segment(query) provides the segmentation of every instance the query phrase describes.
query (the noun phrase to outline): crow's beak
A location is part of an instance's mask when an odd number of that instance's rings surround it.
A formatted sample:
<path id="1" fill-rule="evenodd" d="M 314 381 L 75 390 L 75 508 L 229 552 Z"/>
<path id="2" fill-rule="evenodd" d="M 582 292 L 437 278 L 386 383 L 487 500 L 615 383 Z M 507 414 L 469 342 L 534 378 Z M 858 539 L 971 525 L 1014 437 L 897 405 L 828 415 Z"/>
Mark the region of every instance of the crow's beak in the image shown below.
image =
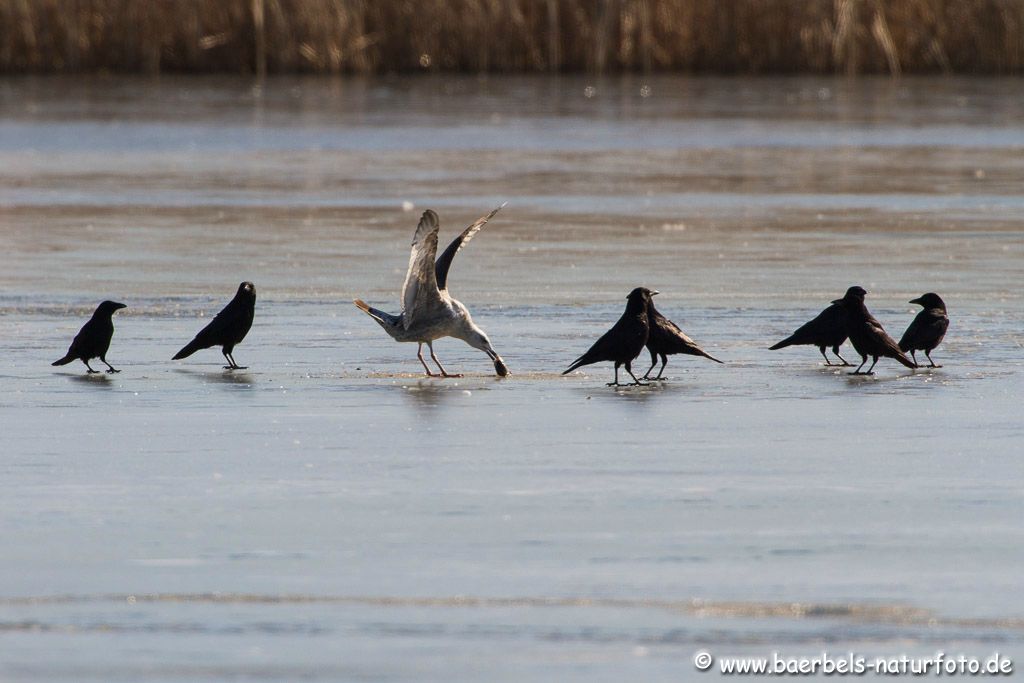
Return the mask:
<path id="1" fill-rule="evenodd" d="M 651 292 L 651 296 L 658 295 L 660 292 L 656 290 L 655 290 Z"/>
<path id="2" fill-rule="evenodd" d="M 910 300 L 908 303 L 914 304 L 923 305 L 920 298 L 915 298 L 917 299 Z"/>
<path id="3" fill-rule="evenodd" d="M 126 305 L 122 303 L 118 303 L 115 307 L 115 310 L 119 310 L 127 307 Z"/>

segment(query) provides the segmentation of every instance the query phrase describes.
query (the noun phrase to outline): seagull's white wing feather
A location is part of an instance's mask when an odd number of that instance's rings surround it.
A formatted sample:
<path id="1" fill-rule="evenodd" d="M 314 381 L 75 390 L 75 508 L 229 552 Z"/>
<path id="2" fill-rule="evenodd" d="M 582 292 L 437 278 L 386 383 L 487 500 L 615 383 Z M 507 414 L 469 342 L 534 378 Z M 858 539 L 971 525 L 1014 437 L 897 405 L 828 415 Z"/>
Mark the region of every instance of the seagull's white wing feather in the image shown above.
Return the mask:
<path id="1" fill-rule="evenodd" d="M 431 210 L 427 210 L 423 214 L 417 228 L 412 245 L 408 270 L 402 292 L 403 325 L 407 330 L 415 319 L 417 311 L 441 301 L 436 279 L 434 259 L 436 255 L 438 240 L 439 222 L 437 214 Z"/>

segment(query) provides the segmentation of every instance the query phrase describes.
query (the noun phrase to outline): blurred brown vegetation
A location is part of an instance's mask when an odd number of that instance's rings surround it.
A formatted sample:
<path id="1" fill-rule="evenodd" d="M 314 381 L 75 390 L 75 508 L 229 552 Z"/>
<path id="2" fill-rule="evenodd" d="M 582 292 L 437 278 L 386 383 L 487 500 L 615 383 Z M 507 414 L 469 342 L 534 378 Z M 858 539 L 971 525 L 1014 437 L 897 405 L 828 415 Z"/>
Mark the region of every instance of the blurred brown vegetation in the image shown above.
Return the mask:
<path id="1" fill-rule="evenodd" d="M 0 0 L 0 72 L 250 72 L 373 73 L 434 70 L 471 72 L 622 71 L 676 71 L 702 73 L 1021 73 L 1024 62 L 1024 0 Z"/>

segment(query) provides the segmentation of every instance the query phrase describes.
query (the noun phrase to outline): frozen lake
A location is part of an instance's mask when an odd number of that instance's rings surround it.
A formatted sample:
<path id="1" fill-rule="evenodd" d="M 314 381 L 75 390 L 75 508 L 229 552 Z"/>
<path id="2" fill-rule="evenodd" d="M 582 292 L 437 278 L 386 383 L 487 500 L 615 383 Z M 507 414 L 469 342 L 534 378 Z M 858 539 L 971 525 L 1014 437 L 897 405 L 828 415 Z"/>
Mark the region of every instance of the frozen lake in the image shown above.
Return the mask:
<path id="1" fill-rule="evenodd" d="M 694 680 L 693 654 L 960 653 L 984 658 L 996 651 L 1024 660 L 1024 360 L 1024 107 L 1018 80 L 589 79 L 579 78 L 335 80 L 105 79 L 0 79 L 0 417 L 2 421 L 0 525 L 0 679 L 5 681 L 434 680 Z M 514 373 L 498 380 L 484 355 L 453 339 L 434 346 L 457 380 L 424 379 L 412 345 L 397 345 L 350 303 L 356 297 L 396 313 L 413 231 L 422 209 L 441 213 L 441 247 L 477 217 L 506 200 L 510 203 L 456 258 L 448 281 Z M 906 301 L 930 290 L 944 296 L 952 322 L 935 370 L 909 370 L 883 359 L 870 379 L 823 366 L 815 347 L 767 350 L 855 283 L 868 289 L 868 306 L 897 339 L 919 309 Z M 658 386 L 613 390 L 610 364 L 558 375 L 620 316 L 630 288 L 658 288 L 658 307 L 726 365 L 676 355 Z M 258 300 L 254 328 L 234 354 L 247 371 L 225 373 L 217 349 L 175 363 L 168 359 L 231 297 L 242 279 L 255 282 Z M 124 302 L 108 358 L 122 373 L 87 377 L 81 364 L 51 368 L 97 303 L 107 297 Z"/>

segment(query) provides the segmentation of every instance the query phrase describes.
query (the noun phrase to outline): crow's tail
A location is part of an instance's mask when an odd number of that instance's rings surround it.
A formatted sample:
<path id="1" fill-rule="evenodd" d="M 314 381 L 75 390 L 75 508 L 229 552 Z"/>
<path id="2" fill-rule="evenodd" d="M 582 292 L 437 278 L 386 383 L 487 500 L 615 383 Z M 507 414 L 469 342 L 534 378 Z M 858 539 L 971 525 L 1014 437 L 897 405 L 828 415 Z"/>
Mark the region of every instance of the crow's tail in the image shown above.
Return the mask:
<path id="1" fill-rule="evenodd" d="M 202 348 L 204 348 L 197 340 L 193 340 L 179 351 L 178 353 L 173 356 L 172 360 L 178 360 L 186 358 Z"/>
<path id="2" fill-rule="evenodd" d="M 919 366 L 913 362 L 903 353 L 899 353 L 892 356 L 897 360 L 905 366 L 909 368 L 916 368 Z"/>
<path id="3" fill-rule="evenodd" d="M 717 363 L 724 364 L 724 362 L 712 356 L 706 352 L 702 350 L 701 349 L 701 354 L 702 356 L 711 360 Z"/>
<path id="4" fill-rule="evenodd" d="M 596 361 L 589 359 L 587 354 L 585 354 L 575 360 L 561 375 L 565 375 L 582 366 L 591 364 Z"/>
<path id="5" fill-rule="evenodd" d="M 70 363 L 77 358 L 69 351 L 67 355 L 60 359 L 52 363 L 52 366 L 62 366 Z"/>
<path id="6" fill-rule="evenodd" d="M 776 350 L 790 346 L 795 343 L 795 335 L 787 338 L 770 347 L 769 346 L 769 350 Z"/>

